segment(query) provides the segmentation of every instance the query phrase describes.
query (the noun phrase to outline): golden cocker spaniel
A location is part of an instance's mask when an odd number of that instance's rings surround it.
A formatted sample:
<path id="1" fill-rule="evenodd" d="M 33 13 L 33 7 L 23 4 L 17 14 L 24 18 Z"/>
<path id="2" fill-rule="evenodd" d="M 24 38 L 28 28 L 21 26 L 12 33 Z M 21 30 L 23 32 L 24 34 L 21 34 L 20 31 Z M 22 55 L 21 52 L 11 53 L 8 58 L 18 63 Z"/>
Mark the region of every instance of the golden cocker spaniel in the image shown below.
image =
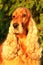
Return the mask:
<path id="1" fill-rule="evenodd" d="M 2 53 L 1 51 L 2 60 L 3 60 L 1 64 L 4 65 L 40 65 L 40 61 L 42 48 L 39 46 L 38 39 L 37 30 L 36 25 L 29 10 L 26 8 L 24 7 L 20 7 L 18 8 L 13 12 L 12 19 L 11 24 L 10 22 L 9 32 L 6 39 L 2 45 Z"/>

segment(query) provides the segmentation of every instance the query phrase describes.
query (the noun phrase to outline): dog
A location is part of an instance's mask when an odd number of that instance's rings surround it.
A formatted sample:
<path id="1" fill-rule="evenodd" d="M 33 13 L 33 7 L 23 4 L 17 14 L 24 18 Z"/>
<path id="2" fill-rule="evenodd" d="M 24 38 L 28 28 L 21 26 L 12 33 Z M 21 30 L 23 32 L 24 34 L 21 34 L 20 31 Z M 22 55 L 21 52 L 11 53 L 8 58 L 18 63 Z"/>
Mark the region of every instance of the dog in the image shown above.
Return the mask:
<path id="1" fill-rule="evenodd" d="M 18 8 L 13 12 L 12 16 L 12 20 L 10 24 L 9 31 L 6 39 L 3 43 L 2 45 L 2 49 L 1 56 L 3 60 L 2 65 L 40 65 L 41 64 L 40 61 L 42 48 L 40 46 L 38 40 L 38 36 L 37 32 L 39 32 L 37 30 L 35 21 L 34 21 L 30 12 L 29 9 L 28 9 L 24 7 L 20 7 Z"/>

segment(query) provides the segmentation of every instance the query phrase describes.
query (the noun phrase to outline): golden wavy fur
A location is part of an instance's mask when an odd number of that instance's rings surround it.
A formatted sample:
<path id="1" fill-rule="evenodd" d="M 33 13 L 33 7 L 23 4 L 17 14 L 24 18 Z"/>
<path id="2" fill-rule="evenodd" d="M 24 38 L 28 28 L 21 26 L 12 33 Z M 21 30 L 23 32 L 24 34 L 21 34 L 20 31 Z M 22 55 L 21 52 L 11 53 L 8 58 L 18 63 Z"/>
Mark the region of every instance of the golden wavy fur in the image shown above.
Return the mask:
<path id="1" fill-rule="evenodd" d="M 28 9 L 23 7 L 24 8 L 20 7 L 18 8 L 13 12 L 12 19 L 11 24 L 10 22 L 9 32 L 5 41 L 3 42 L 2 47 L 2 51 L 1 55 L 3 60 L 1 64 L 4 65 L 40 65 L 40 61 L 42 48 L 39 46 L 38 39 L 37 30 L 36 25 L 29 10 Z"/>

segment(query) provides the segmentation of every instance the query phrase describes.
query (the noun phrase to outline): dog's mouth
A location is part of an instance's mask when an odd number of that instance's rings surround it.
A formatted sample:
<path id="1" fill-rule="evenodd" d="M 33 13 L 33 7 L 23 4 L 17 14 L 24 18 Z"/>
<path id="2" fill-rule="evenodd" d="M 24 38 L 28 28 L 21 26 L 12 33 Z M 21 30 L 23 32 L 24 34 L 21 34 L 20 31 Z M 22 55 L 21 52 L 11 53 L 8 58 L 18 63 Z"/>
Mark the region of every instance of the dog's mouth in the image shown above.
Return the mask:
<path id="1" fill-rule="evenodd" d="M 28 33 L 28 29 L 27 29 L 22 33 L 13 33 L 18 37 L 26 37 Z"/>
<path id="2" fill-rule="evenodd" d="M 22 28 L 19 27 L 19 24 L 18 23 L 14 23 L 13 26 L 15 30 L 15 33 L 14 33 L 16 36 L 20 36 L 20 37 L 27 36 L 28 33 L 28 30 L 26 24 L 23 23 L 21 25 Z M 22 29 L 22 31 L 19 30 Z M 18 27 L 19 27 L 19 28 Z M 20 28 L 20 29 L 19 28 Z"/>
<path id="3" fill-rule="evenodd" d="M 15 33 L 16 37 L 23 37 L 23 34 L 19 33 Z"/>

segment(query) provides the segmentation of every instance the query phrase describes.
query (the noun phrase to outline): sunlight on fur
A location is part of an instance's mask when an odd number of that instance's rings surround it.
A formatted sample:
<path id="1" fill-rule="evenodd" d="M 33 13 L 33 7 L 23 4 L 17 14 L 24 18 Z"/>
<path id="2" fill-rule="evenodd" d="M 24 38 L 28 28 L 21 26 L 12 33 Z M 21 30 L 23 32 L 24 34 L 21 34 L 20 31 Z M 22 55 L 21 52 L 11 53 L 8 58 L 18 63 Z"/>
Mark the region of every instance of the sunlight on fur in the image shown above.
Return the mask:
<path id="1" fill-rule="evenodd" d="M 2 52 L 1 50 L 0 55 L 2 59 L 2 61 L 0 60 L 1 61 L 0 65 L 41 65 L 40 59 L 42 54 L 41 53 L 42 49 L 39 44 L 38 39 L 37 31 L 38 33 L 36 26 L 36 25 L 29 10 L 28 9 L 23 7 L 21 7 L 17 8 L 13 13 L 12 16 L 12 20 L 10 24 L 9 31 L 9 32 L 6 39 L 1 46 Z"/>

